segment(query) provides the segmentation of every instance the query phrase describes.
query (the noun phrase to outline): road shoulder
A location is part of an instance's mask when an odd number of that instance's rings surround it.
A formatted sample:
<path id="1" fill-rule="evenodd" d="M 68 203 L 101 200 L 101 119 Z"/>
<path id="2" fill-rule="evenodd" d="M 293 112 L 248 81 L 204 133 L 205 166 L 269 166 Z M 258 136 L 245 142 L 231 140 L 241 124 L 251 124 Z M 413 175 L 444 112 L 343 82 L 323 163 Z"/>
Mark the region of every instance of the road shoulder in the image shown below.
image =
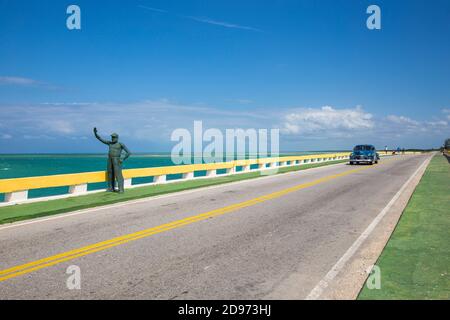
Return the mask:
<path id="1" fill-rule="evenodd" d="M 402 215 L 400 220 L 376 264 L 380 268 L 381 282 L 381 289 L 369 289 L 365 285 L 357 299 L 450 299 L 450 278 L 449 274 L 450 258 L 450 246 L 448 229 L 450 229 L 449 215 L 450 201 L 450 162 L 443 156 L 439 154 L 434 156 Z"/>
<path id="2" fill-rule="evenodd" d="M 351 300 L 356 299 L 368 276 L 367 269 L 374 265 L 393 231 L 416 186 L 419 182 L 429 162 L 431 157 L 426 157 L 424 160 L 397 193 L 381 211 L 373 221 L 368 221 L 368 227 L 337 261 L 318 283 L 311 283 L 312 289 L 308 295 L 304 296 L 298 288 L 299 283 L 305 283 L 305 278 L 302 274 L 298 273 L 293 274 L 276 288 L 267 298 L 272 299 L 307 299 L 311 300 L 320 299 L 326 300 L 330 299 Z"/>
<path id="3" fill-rule="evenodd" d="M 377 261 L 385 246 L 392 234 L 404 210 L 427 168 L 431 158 L 427 158 L 425 164 L 416 172 L 414 177 L 408 183 L 405 188 L 370 235 L 355 253 L 351 259 L 336 277 L 320 297 L 320 299 L 327 299 L 353 300 L 357 298 L 360 291 L 365 284 L 370 271 Z"/>

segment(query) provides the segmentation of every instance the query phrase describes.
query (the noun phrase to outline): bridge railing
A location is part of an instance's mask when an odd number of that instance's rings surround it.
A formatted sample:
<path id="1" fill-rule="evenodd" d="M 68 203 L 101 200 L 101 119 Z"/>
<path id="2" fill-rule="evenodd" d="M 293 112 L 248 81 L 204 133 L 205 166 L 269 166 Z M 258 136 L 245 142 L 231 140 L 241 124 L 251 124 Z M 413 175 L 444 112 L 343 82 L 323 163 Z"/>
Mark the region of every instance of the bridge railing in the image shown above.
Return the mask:
<path id="1" fill-rule="evenodd" d="M 125 188 L 129 188 L 195 179 L 244 173 L 304 164 L 349 159 L 350 152 L 335 153 L 295 156 L 288 156 L 268 158 L 238 160 L 226 162 L 156 167 L 147 168 L 127 169 L 123 170 L 123 174 L 125 181 Z M 32 200 L 35 201 L 80 195 L 105 190 L 88 191 L 88 184 L 104 182 L 107 181 L 107 175 L 105 171 L 92 172 L 41 176 L 20 178 L 4 179 L 0 179 L 0 193 L 5 194 L 4 200 L 0 205 L 7 205 L 25 202 Z M 48 188 L 53 187 L 68 187 L 68 193 L 62 195 L 29 199 L 28 194 L 29 190 Z M 133 184 L 133 178 L 143 178 L 146 177 L 153 177 L 153 182 L 144 184 Z M 177 175 L 181 174 L 181 178 L 172 180 L 167 180 L 167 175 Z M 206 175 L 199 177 L 195 176 L 194 173 L 199 171 L 206 171 Z M 224 173 L 218 173 L 219 170 Z M 236 170 L 240 167 L 240 171 Z"/>

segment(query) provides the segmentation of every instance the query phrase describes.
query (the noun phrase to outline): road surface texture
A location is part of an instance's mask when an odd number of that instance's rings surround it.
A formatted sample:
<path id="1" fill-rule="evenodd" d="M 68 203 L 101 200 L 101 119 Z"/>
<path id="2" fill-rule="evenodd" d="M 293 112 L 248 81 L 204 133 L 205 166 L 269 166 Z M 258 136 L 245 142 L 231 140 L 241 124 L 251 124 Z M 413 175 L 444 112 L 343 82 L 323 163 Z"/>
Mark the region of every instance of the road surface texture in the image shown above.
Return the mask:
<path id="1" fill-rule="evenodd" d="M 277 298 L 290 298 L 294 287 L 296 297 L 306 297 L 349 248 L 412 175 L 429 157 L 424 154 L 383 158 L 378 165 L 353 166 L 341 164 L 184 192 L 34 220 L 0 226 L 0 299 L 260 299 L 272 297 L 275 291 Z M 81 289 L 68 290 L 67 281 L 70 275 L 65 272 L 72 265 L 79 267 Z M 297 276 L 284 297 L 282 287 L 294 272 Z"/>

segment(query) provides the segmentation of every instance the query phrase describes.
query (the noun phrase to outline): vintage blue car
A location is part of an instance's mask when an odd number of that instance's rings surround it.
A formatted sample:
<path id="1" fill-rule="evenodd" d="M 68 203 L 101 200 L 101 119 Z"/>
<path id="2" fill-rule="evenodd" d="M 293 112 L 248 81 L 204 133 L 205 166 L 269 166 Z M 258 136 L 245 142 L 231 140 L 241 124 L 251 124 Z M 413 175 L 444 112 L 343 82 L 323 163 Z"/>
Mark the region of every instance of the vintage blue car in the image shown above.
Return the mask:
<path id="1" fill-rule="evenodd" d="M 349 160 L 350 165 L 361 163 L 367 163 L 373 165 L 371 164 L 377 163 L 380 158 L 378 153 L 376 151 L 375 147 L 372 145 L 358 145 L 354 147 L 353 151 L 350 156 L 350 162 Z"/>

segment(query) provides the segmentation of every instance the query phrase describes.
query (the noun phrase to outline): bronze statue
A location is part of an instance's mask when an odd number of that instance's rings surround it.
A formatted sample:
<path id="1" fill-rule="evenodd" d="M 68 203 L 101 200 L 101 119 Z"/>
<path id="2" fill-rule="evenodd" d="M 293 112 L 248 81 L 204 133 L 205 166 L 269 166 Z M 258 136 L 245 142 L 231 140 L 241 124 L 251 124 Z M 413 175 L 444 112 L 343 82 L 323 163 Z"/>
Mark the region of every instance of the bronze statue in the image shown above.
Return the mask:
<path id="1" fill-rule="evenodd" d="M 108 179 L 108 187 L 107 192 L 115 192 L 115 182 L 117 179 L 118 188 L 118 192 L 123 194 L 124 190 L 124 181 L 122 173 L 122 164 L 131 154 L 127 147 L 122 143 L 119 142 L 119 137 L 117 133 L 111 134 L 111 141 L 104 140 L 99 136 L 97 132 L 97 128 L 94 128 L 94 134 L 97 139 L 101 142 L 109 146 L 108 161 L 107 165 Z M 121 158 L 122 154 L 122 151 L 126 152 L 124 158 Z"/>

